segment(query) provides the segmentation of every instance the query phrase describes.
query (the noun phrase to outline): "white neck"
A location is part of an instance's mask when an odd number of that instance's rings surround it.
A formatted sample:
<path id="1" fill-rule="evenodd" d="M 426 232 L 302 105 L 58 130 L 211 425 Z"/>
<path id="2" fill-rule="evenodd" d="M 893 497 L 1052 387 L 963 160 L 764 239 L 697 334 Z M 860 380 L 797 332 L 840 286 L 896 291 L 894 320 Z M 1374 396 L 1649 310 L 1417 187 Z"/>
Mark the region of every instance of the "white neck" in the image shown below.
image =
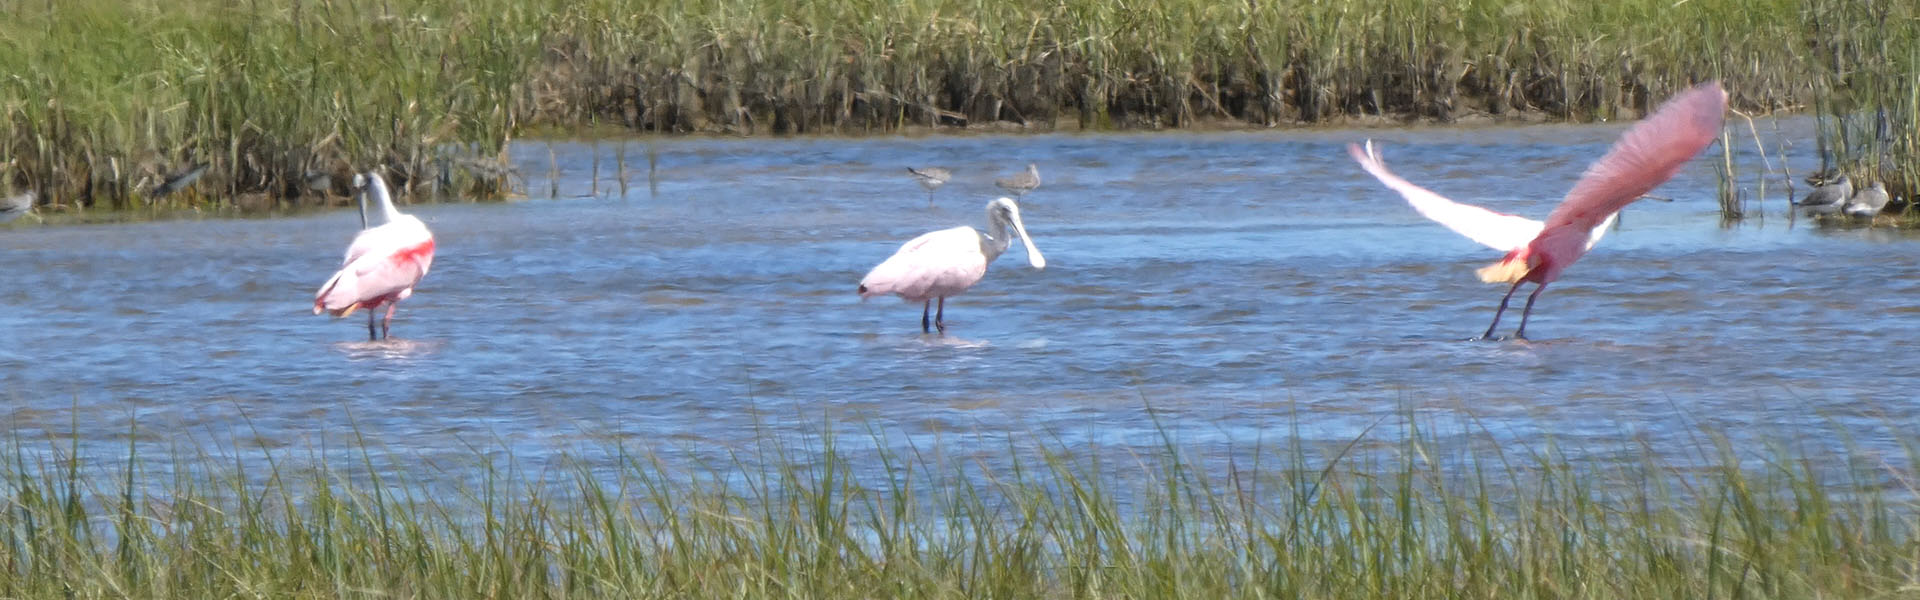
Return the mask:
<path id="1" fill-rule="evenodd" d="M 376 173 L 367 173 L 368 185 L 367 192 L 371 200 L 376 204 L 382 219 L 382 224 L 393 222 L 403 215 L 395 208 L 386 185 L 382 177 Z"/>

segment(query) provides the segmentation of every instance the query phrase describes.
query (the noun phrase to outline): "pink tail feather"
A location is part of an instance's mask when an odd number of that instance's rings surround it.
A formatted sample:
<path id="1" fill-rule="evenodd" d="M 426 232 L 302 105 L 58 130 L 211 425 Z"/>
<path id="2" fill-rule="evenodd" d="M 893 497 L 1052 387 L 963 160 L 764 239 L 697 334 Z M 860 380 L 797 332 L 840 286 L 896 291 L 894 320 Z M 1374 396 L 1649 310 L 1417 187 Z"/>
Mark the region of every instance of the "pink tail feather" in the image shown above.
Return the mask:
<path id="1" fill-rule="evenodd" d="M 325 312 L 338 316 L 343 316 L 358 307 L 358 279 L 350 268 L 343 268 L 325 283 L 316 295 L 314 306 L 314 314 Z"/>

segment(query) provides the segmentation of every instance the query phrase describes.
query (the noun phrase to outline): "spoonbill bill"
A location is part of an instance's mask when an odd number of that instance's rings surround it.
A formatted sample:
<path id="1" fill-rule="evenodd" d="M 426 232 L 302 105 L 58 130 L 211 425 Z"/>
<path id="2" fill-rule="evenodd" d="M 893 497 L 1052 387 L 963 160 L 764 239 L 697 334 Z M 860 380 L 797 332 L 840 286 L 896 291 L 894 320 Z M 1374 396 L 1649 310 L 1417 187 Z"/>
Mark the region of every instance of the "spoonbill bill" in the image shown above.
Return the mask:
<path id="1" fill-rule="evenodd" d="M 933 193 L 951 179 L 951 173 L 948 169 L 936 167 L 930 167 L 918 169 L 907 167 L 908 172 L 913 175 L 921 186 L 928 192 L 929 206 L 933 206 Z"/>
<path id="2" fill-rule="evenodd" d="M 365 229 L 356 236 L 346 253 L 342 267 L 317 291 L 313 309 L 315 314 L 328 313 L 336 317 L 344 317 L 359 309 L 368 309 L 368 329 L 370 342 L 389 336 L 390 324 L 398 301 L 411 297 L 414 287 L 429 270 L 436 245 L 431 233 L 418 218 L 401 213 L 394 207 L 384 180 L 375 172 L 355 176 L 354 185 L 359 192 L 363 226 L 367 225 L 366 204 L 370 197 L 376 204 L 382 224 Z M 388 308 L 376 336 L 374 311 L 383 305 Z"/>
<path id="3" fill-rule="evenodd" d="M 1041 179 L 1036 163 L 1029 163 L 1025 171 L 1006 178 L 996 179 L 994 185 L 1013 194 L 1017 197 L 1023 198 L 1025 194 L 1030 192 L 1041 185 Z"/>
<path id="4" fill-rule="evenodd" d="M 1532 282 L 1537 286 L 1527 300 L 1515 339 L 1525 339 L 1524 329 L 1535 301 L 1544 289 L 1591 248 L 1620 210 L 1675 175 L 1683 165 L 1711 144 L 1720 131 L 1728 94 L 1716 81 L 1686 90 L 1626 131 L 1605 156 L 1593 163 L 1544 223 L 1451 201 L 1390 173 L 1370 142 L 1365 147 L 1349 144 L 1349 152 L 1361 167 L 1399 194 L 1425 216 L 1481 244 L 1507 252 L 1501 261 L 1478 271 L 1481 281 L 1511 283 L 1482 339 L 1490 339 L 1511 298 L 1523 283 Z"/>
<path id="5" fill-rule="evenodd" d="M 989 264 L 1009 248 L 1013 235 L 1017 235 L 1025 247 L 1029 263 L 1035 269 L 1045 269 L 1045 259 L 1030 240 L 1014 199 L 1002 197 L 988 203 L 986 207 L 989 231 L 983 234 L 970 227 L 962 226 L 923 234 L 906 243 L 892 256 L 874 268 L 862 279 L 857 291 L 864 298 L 892 294 L 899 295 L 907 302 L 923 302 L 922 332 L 944 331 L 944 298 L 962 293 L 983 278 Z M 939 302 L 938 312 L 934 313 L 933 302 Z"/>

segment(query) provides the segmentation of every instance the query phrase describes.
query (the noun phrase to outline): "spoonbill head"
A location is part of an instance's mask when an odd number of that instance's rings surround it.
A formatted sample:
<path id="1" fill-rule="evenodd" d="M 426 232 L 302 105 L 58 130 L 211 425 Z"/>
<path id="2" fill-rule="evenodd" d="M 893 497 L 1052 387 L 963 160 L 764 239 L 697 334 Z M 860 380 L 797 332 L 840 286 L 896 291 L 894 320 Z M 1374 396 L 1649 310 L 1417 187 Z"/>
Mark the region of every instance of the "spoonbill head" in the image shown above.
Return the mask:
<path id="1" fill-rule="evenodd" d="M 863 298 L 893 294 L 900 296 L 907 302 L 923 302 L 922 332 L 944 331 L 944 299 L 964 292 L 983 278 L 988 266 L 1009 248 L 1013 237 L 1018 237 L 1024 246 L 1029 264 L 1036 269 L 1044 269 L 1046 264 L 1044 257 L 1032 242 L 1026 230 L 1017 205 L 1013 199 L 1002 197 L 989 202 L 986 207 L 988 226 L 986 234 L 964 226 L 930 232 L 907 242 L 892 256 L 875 267 L 861 280 L 857 291 Z M 932 313 L 936 300 L 939 308 L 937 313 Z"/>
<path id="2" fill-rule="evenodd" d="M 361 308 L 369 310 L 368 332 L 370 341 L 389 336 L 391 320 L 398 302 L 411 296 L 414 287 L 430 269 L 436 245 L 431 233 L 418 218 L 399 212 L 393 205 L 384 180 L 376 173 L 369 172 L 354 179 L 359 192 L 363 227 L 368 224 L 367 203 L 374 202 L 382 224 L 362 230 L 354 239 L 346 253 L 342 267 L 315 293 L 314 314 L 328 313 L 336 317 L 344 317 Z M 383 305 L 388 308 L 376 336 L 373 311 Z"/>
<path id="3" fill-rule="evenodd" d="M 1507 253 L 1501 261 L 1477 272 L 1482 281 L 1511 283 L 1482 339 L 1490 339 L 1510 299 L 1522 283 L 1531 282 L 1538 286 L 1528 298 L 1515 338 L 1525 339 L 1524 330 L 1534 302 L 1547 285 L 1591 249 L 1620 210 L 1667 180 L 1717 137 L 1725 110 L 1727 94 L 1718 82 L 1711 82 L 1688 89 L 1627 130 L 1604 157 L 1593 163 L 1543 223 L 1455 202 L 1390 174 L 1371 147 L 1349 146 L 1349 151 L 1365 170 L 1401 195 L 1421 213 L 1478 242 Z"/>

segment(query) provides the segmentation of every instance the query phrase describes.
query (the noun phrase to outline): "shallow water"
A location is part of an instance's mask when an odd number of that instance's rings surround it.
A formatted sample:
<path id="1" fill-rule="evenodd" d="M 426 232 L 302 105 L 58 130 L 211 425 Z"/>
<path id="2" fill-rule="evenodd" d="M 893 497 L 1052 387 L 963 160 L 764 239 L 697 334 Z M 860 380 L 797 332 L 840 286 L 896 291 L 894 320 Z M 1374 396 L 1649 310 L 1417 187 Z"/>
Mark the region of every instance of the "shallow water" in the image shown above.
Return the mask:
<path id="1" fill-rule="evenodd" d="M 294 217 L 0 229 L 8 270 L 0 295 L 0 397 L 16 440 L 77 429 L 83 442 L 122 452 L 127 431 L 153 441 L 242 439 L 267 448 L 300 448 L 365 438 L 396 462 L 487 453 L 532 457 L 613 440 L 634 448 L 740 448 L 771 431 L 816 431 L 836 421 L 896 444 L 988 444 L 1000 433 L 1038 433 L 1065 444 L 1151 452 L 1165 441 L 1219 448 L 1299 436 L 1310 442 L 1343 443 L 1385 419 L 1429 415 L 1500 444 L 1565 440 L 1596 448 L 1696 446 L 1702 424 L 1743 440 L 1819 444 L 1844 436 L 1873 452 L 1897 452 L 1893 437 L 1920 418 L 1907 356 L 1920 321 L 1920 265 L 1913 235 L 1890 230 L 1822 228 L 1788 219 L 1777 196 L 1753 205 L 1760 217 L 1725 228 L 1714 204 L 1716 147 L 1655 193 L 1675 199 L 1633 204 L 1619 229 L 1542 295 L 1526 341 L 1476 342 L 1504 288 L 1477 282 L 1472 271 L 1500 256 L 1424 219 L 1351 163 L 1343 144 L 1373 136 L 1400 175 L 1459 199 L 1540 219 L 1621 128 L 1609 125 L 1395 130 L 774 140 L 656 140 L 657 168 L 649 175 L 643 142 L 627 143 L 625 173 L 613 168 L 614 144 L 524 143 L 514 151 L 534 198 L 506 203 L 413 206 L 440 242 L 432 272 L 395 318 L 393 342 L 366 343 L 364 320 L 313 317 L 309 303 L 358 226 L 352 211 Z M 982 226 L 991 181 L 1037 161 L 1045 183 L 1020 206 L 1048 268 L 1032 270 L 1017 243 L 973 290 L 948 302 L 948 335 L 921 335 L 918 305 L 858 299 L 853 288 L 864 273 L 917 233 L 958 225 Z M 957 179 L 928 201 L 903 166 L 949 166 Z M 548 198 L 549 148 L 558 158 L 559 198 Z M 1818 166 L 1816 156 L 1793 156 L 1795 174 Z M 1807 123 L 1786 122 L 1783 131 L 1810 140 Z"/>

